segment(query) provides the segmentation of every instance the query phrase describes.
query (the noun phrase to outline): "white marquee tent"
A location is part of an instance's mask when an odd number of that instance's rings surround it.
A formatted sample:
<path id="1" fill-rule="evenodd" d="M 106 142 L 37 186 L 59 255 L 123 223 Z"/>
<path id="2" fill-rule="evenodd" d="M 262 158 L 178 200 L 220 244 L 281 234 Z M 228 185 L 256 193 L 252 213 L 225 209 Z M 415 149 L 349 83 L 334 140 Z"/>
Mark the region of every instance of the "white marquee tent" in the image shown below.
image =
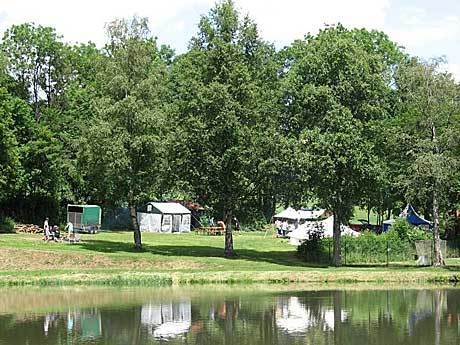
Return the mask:
<path id="1" fill-rule="evenodd" d="M 323 237 L 333 237 L 333 228 L 334 220 L 333 215 L 323 220 L 305 222 L 305 223 L 300 225 L 298 228 L 287 235 L 290 239 L 289 244 L 299 246 L 303 241 L 308 239 L 310 233 L 319 231 L 319 230 L 323 231 Z M 359 236 L 359 232 L 354 231 L 349 227 L 341 224 L 341 234 L 344 235 Z"/>
<path id="2" fill-rule="evenodd" d="M 299 220 L 301 221 L 306 220 L 316 220 L 325 215 L 326 210 L 324 209 L 301 209 L 297 211 L 299 216 Z"/>
<path id="3" fill-rule="evenodd" d="M 293 208 L 292 207 L 288 207 L 288 208 L 277 214 L 272 218 L 279 219 L 299 220 L 299 215 L 297 211 Z"/>
<path id="4" fill-rule="evenodd" d="M 145 205 L 143 212 L 138 212 L 137 214 L 140 230 L 144 232 L 156 232 L 177 233 L 188 232 L 190 231 L 191 217 L 191 211 L 178 203 L 168 202 L 150 202 Z"/>

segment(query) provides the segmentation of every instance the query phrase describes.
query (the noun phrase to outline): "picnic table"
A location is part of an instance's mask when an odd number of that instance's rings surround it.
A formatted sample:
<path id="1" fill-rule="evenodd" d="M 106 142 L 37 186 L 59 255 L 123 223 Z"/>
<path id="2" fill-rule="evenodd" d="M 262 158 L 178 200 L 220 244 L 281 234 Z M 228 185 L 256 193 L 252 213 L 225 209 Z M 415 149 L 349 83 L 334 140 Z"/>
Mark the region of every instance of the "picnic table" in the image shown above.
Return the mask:
<path id="1" fill-rule="evenodd" d="M 195 229 L 195 231 L 197 234 L 208 235 L 224 235 L 225 233 L 225 228 L 220 226 L 215 226 L 217 227 L 212 226 L 214 227 L 203 227 Z"/>

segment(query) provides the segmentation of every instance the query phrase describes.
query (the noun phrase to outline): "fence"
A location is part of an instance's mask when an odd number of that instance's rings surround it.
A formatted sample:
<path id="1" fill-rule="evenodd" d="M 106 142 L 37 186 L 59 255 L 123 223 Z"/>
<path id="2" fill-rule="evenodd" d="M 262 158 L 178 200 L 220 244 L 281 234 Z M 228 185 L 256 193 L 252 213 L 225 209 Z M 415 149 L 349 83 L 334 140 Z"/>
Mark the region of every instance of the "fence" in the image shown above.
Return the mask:
<path id="1" fill-rule="evenodd" d="M 415 244 L 410 242 L 397 239 L 388 239 L 381 236 L 361 236 L 356 238 L 343 236 L 341 242 L 341 252 L 343 264 L 385 264 L 405 262 L 411 262 L 415 263 L 419 256 Z M 317 241 L 307 241 L 298 248 L 299 253 L 307 262 L 324 264 L 328 264 L 332 263 L 333 249 L 333 242 L 331 238 L 325 238 Z M 460 257 L 460 241 L 443 241 L 443 253 L 446 258 Z M 426 254 L 430 263 L 432 263 L 434 250 L 433 242 L 428 240 L 428 247 L 429 255 Z"/>

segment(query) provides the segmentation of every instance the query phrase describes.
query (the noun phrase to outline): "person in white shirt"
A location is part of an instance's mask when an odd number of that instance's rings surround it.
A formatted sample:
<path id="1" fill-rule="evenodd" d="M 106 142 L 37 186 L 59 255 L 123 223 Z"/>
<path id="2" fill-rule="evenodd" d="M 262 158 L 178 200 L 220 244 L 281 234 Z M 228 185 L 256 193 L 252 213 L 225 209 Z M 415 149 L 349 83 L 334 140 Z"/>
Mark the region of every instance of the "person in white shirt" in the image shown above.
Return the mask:
<path id="1" fill-rule="evenodd" d="M 288 224 L 287 220 L 284 220 L 282 224 L 282 228 L 281 226 L 282 232 L 282 236 L 286 236 L 287 233 L 289 228 L 289 224 Z"/>
<path id="2" fill-rule="evenodd" d="M 51 234 L 49 224 L 49 219 L 50 218 L 46 217 L 43 228 L 44 230 L 44 240 L 47 241 L 51 238 Z"/>
<path id="3" fill-rule="evenodd" d="M 68 237 L 70 240 L 71 235 L 71 233 L 72 235 L 74 231 L 73 226 L 73 224 L 69 221 L 66 226 L 64 230 L 65 232 L 67 229 L 68 233 Z"/>

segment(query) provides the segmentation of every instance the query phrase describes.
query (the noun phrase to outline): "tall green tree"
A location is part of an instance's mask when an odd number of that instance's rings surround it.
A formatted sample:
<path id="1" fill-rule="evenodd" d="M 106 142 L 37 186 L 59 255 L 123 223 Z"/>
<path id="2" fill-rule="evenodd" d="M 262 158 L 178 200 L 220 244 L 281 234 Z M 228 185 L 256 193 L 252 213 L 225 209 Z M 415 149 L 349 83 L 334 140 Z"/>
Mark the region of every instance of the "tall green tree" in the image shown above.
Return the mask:
<path id="1" fill-rule="evenodd" d="M 399 60 L 401 54 L 396 46 L 383 33 L 363 30 L 348 30 L 339 24 L 322 30 L 315 36 L 309 35 L 302 41 L 296 41 L 283 52 L 285 61 L 283 80 L 285 110 L 282 119 L 282 128 L 287 135 L 300 139 L 300 161 L 303 167 L 307 189 L 312 191 L 321 206 L 329 208 L 334 214 L 334 265 L 341 266 L 340 245 L 340 223 L 347 223 L 352 213 L 353 206 L 361 203 L 365 193 L 365 186 L 371 185 L 372 174 L 376 172 L 377 159 L 370 134 L 371 122 L 388 117 L 391 112 L 393 91 L 391 84 L 394 73 L 394 66 Z"/>
<path id="2" fill-rule="evenodd" d="M 347 224 L 353 213 L 353 208 L 361 201 L 365 194 L 364 186 L 370 184 L 377 168 L 377 160 L 374 154 L 372 142 L 361 139 L 365 128 L 359 120 L 355 119 L 346 107 L 336 106 L 323 117 L 316 128 L 303 131 L 300 142 L 300 161 L 304 170 L 304 181 L 310 187 L 321 206 L 332 211 L 334 217 L 333 232 L 334 243 L 333 262 L 336 266 L 341 266 L 341 248 L 340 244 L 341 230 L 341 224 Z"/>
<path id="3" fill-rule="evenodd" d="M 405 132 L 403 138 L 407 139 L 403 151 L 404 157 L 408 163 L 404 180 L 406 195 L 409 199 L 430 200 L 432 209 L 435 257 L 434 266 L 445 266 L 440 244 L 440 211 L 450 212 L 449 196 L 458 193 L 458 174 L 459 160 L 457 155 L 459 146 L 458 142 L 460 113 L 460 105 L 458 87 L 451 75 L 440 71 L 440 61 L 423 62 L 414 59 L 400 69 L 397 78 L 398 90 L 400 94 L 401 115 L 394 133 Z"/>
<path id="4" fill-rule="evenodd" d="M 48 107 L 52 105 L 63 90 L 66 82 L 64 51 L 64 45 L 61 40 L 53 28 L 44 26 L 25 23 L 26 24 L 14 25 L 5 32 L 2 43 L 1 49 L 4 52 L 8 62 L 8 72 L 17 82 L 17 95 L 33 104 L 37 122 L 41 116 L 41 104 L 45 103 Z M 42 99 L 44 94 L 45 100 Z"/>
<path id="5" fill-rule="evenodd" d="M 85 133 L 82 145 L 81 164 L 85 171 L 86 189 L 91 190 L 92 197 L 109 205 L 120 205 L 127 203 L 130 211 L 134 233 L 135 248 L 142 249 L 141 235 L 137 221 L 136 208 L 143 201 L 154 196 L 158 188 L 159 175 L 162 170 L 162 133 L 164 126 L 163 104 L 166 70 L 164 62 L 161 58 L 155 40 L 149 31 L 147 19 L 135 17 L 130 20 L 116 20 L 107 25 L 109 43 L 106 46 L 106 56 L 98 75 L 101 95 L 94 100 L 97 117 Z"/>
<path id="6" fill-rule="evenodd" d="M 11 95 L 8 94 L 5 89 L 0 87 L 0 202 L 2 202 L 16 192 L 19 186 L 23 172 L 20 157 L 19 147 L 15 133 L 14 124 L 9 104 L 11 101 Z"/>
<path id="7" fill-rule="evenodd" d="M 233 256 L 232 218 L 243 203 L 260 189 L 254 175 L 254 164 L 263 169 L 267 154 L 257 157 L 259 162 L 253 161 L 255 148 L 260 144 L 259 137 L 265 134 L 268 141 L 275 134 L 277 110 L 274 106 L 278 80 L 274 48 L 260 39 L 256 26 L 252 20 L 239 14 L 232 1 L 221 1 L 200 21 L 198 34 L 190 41 L 190 51 L 177 59 L 172 71 L 172 83 L 177 131 L 176 137 L 180 139 L 182 148 L 177 156 L 178 166 L 185 173 L 181 178 L 187 182 L 190 193 L 203 203 L 212 207 L 226 223 L 225 248 L 224 252 L 226 256 Z"/>

